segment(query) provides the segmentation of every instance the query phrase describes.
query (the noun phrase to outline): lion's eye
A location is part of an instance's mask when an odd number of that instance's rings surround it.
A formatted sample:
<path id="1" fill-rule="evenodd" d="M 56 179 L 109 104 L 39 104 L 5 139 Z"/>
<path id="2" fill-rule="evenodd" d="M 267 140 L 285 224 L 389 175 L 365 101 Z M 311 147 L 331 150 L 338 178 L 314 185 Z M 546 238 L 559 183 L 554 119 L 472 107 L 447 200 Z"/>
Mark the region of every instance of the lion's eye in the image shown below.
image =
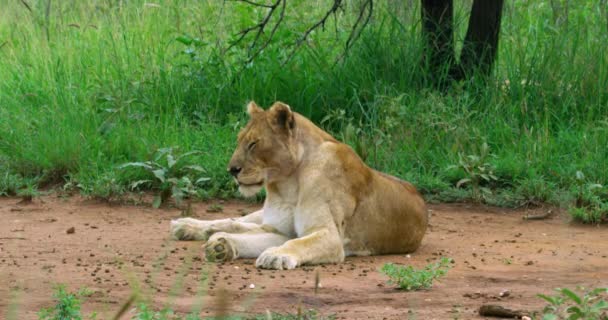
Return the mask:
<path id="1" fill-rule="evenodd" d="M 249 151 L 254 150 L 252 149 L 256 146 L 257 142 L 258 141 L 252 141 L 254 142 L 250 142 L 247 147 L 247 148 Z"/>

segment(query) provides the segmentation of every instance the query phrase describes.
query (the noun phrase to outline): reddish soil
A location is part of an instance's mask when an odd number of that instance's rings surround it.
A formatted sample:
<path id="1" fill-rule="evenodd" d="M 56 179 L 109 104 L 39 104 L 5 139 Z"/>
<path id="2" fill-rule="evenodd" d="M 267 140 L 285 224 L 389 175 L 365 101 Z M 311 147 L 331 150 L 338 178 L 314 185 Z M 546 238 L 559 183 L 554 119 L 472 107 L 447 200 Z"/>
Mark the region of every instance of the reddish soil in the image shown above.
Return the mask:
<path id="1" fill-rule="evenodd" d="M 218 309 L 218 295 L 227 297 L 230 312 L 250 314 L 270 311 L 297 312 L 298 308 L 319 310 L 322 315 L 335 314 L 338 319 L 405 319 L 413 312 L 415 319 L 481 319 L 476 313 L 483 303 L 492 303 L 515 309 L 538 310 L 544 303 L 536 297 L 536 293 L 551 293 L 555 287 L 608 286 L 608 231 L 606 227 L 572 225 L 559 209 L 546 220 L 523 220 L 524 214 L 545 212 L 548 208 L 532 210 L 512 210 L 469 205 L 432 205 L 431 226 L 421 248 L 410 256 L 401 255 L 347 258 L 344 264 L 306 267 L 291 271 L 256 270 L 251 259 L 221 265 L 207 264 L 201 257 L 201 243 L 169 240 L 169 221 L 180 216 L 178 209 L 157 210 L 141 206 L 112 205 L 75 198 L 42 197 L 29 204 L 19 204 L 19 199 L 0 197 L 0 318 L 35 319 L 37 310 L 52 305 L 53 285 L 64 282 L 71 290 L 87 287 L 94 293 L 84 301 L 84 311 L 98 311 L 98 319 L 110 319 L 136 289 L 160 308 L 168 304 L 179 313 L 186 313 L 202 301 L 201 315 L 213 315 Z M 386 277 L 377 271 L 386 261 L 421 267 L 441 256 L 453 257 L 455 264 L 444 279 L 429 290 L 403 293 L 386 284 Z M 223 204 L 223 212 L 207 213 L 208 203 L 193 204 L 194 217 L 208 220 L 251 212 L 260 205 L 232 202 Z M 315 293 L 313 288 L 317 269 L 322 287 Z M 504 289 L 509 291 L 508 297 L 499 296 Z"/>

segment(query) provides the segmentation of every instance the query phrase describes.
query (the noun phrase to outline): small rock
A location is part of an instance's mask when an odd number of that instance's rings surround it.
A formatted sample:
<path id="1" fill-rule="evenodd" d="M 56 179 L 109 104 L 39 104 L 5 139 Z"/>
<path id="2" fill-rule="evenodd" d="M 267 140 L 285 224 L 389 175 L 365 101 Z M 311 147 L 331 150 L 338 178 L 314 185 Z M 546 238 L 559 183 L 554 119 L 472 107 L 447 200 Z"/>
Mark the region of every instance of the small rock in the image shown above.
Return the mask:
<path id="1" fill-rule="evenodd" d="M 510 291 L 508 290 L 504 290 L 500 292 L 499 295 L 501 297 L 508 297 L 510 295 Z"/>
<path id="2" fill-rule="evenodd" d="M 74 234 L 75 232 L 75 227 L 71 227 L 67 229 L 66 232 L 68 234 Z"/>
<path id="3" fill-rule="evenodd" d="M 250 289 L 254 289 L 255 287 L 255 285 L 254 284 L 250 284 L 249 287 Z"/>

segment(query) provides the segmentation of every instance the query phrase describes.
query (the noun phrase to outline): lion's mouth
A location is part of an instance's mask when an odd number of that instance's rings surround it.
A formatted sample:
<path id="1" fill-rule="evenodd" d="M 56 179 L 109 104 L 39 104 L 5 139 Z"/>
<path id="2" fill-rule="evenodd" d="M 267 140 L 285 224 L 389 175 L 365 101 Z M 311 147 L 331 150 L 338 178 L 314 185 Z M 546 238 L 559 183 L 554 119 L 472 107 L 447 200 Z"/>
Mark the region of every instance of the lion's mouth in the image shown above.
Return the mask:
<path id="1" fill-rule="evenodd" d="M 258 187 L 263 185 L 263 181 L 255 183 L 245 183 L 238 181 L 239 186 L 250 187 Z"/>

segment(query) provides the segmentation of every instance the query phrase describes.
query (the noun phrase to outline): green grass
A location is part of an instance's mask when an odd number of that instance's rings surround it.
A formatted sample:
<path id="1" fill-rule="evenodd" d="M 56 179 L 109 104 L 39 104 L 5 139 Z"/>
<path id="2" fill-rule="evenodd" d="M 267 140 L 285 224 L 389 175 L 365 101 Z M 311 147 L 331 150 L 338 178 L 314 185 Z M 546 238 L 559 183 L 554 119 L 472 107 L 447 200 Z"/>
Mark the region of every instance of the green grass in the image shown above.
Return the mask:
<path id="1" fill-rule="evenodd" d="M 389 278 L 389 284 L 397 285 L 398 288 L 402 290 L 409 291 L 431 288 L 434 282 L 445 276 L 451 267 L 452 259 L 443 257 L 437 262 L 429 264 L 422 269 L 417 270 L 410 266 L 399 266 L 392 263 L 388 263 L 383 265 L 380 272 L 388 276 Z"/>
<path id="2" fill-rule="evenodd" d="M 195 312 L 185 315 L 180 315 L 168 306 L 159 310 L 142 301 L 133 309 L 134 313 L 130 320 L 213 320 L 217 319 L 228 320 L 265 320 L 269 319 L 274 320 L 330 320 L 335 319 L 335 316 L 322 316 L 315 310 L 299 310 L 295 313 L 280 313 L 268 311 L 266 314 L 246 316 L 233 315 L 209 317 L 201 317 Z M 39 320 L 70 320 L 97 319 L 97 313 L 92 313 L 88 316 L 84 316 L 81 310 L 82 304 L 86 302 L 86 297 L 93 293 L 87 289 L 82 289 L 77 292 L 69 292 L 64 285 L 57 285 L 54 295 L 55 305 L 50 307 L 41 309 L 38 313 Z M 125 314 L 121 313 L 121 318 Z"/>
<path id="3" fill-rule="evenodd" d="M 548 303 L 542 311 L 542 320 L 580 319 L 591 320 L 604 320 L 608 318 L 608 298 L 606 294 L 608 293 L 608 288 L 598 288 L 587 290 L 584 288 L 577 288 L 577 290 L 572 290 L 565 288 L 555 289 L 556 295 L 547 295 L 539 294 L 538 297 L 543 299 Z"/>
<path id="4" fill-rule="evenodd" d="M 18 1 L 0 0 L 0 178 L 0 194 L 17 194 L 21 189 L 65 185 L 87 195 L 110 198 L 128 191 L 130 183 L 148 178 L 144 172 L 117 169 L 121 163 L 147 161 L 159 148 L 178 147 L 180 151 L 199 150 L 203 152 L 192 160 L 207 169 L 210 180 L 199 189 L 202 197 L 234 197 L 234 188 L 225 170 L 239 127 L 246 121 L 243 110 L 246 101 L 254 99 L 263 106 L 280 99 L 352 145 L 374 167 L 414 182 L 430 200 L 450 201 L 474 199 L 493 204 L 514 206 L 543 201 L 569 206 L 577 199 L 576 171 L 583 172 L 590 183 L 608 185 L 608 31 L 608 14 L 593 2 L 571 2 L 568 23 L 556 24 L 549 1 L 506 3 L 497 63 L 491 80 L 460 82 L 443 91 L 433 90 L 424 66 L 417 1 L 412 8 L 406 2 L 378 3 L 373 20 L 343 61 L 333 64 L 340 55 L 356 10 L 350 6 L 327 24 L 325 32 L 317 31 L 289 62 L 282 66 L 291 44 L 329 5 L 327 1 L 290 2 L 284 23 L 271 43 L 252 64 L 243 65 L 249 40 L 224 52 L 239 30 L 256 22 L 265 12 L 236 2 L 210 1 L 159 1 L 157 6 L 144 1 L 54 1 L 47 17 L 44 1 L 32 2 L 30 11 Z M 473 178 L 464 170 L 454 169 L 464 157 L 481 154 L 484 143 L 488 145 L 487 165 L 497 178 L 455 188 L 459 180 Z M 456 22 L 466 22 L 466 1 L 457 3 Z M 457 39 L 463 39 L 466 23 L 457 27 Z"/>
<path id="5" fill-rule="evenodd" d="M 53 307 L 45 308 L 41 309 L 38 314 L 40 320 L 82 320 L 83 318 L 96 319 L 96 314 L 94 313 L 87 317 L 82 315 L 81 308 L 82 302 L 82 298 L 87 296 L 90 292 L 86 289 L 83 289 L 78 292 L 67 292 L 65 285 L 58 285 L 54 294 L 54 298 L 56 303 Z"/>

